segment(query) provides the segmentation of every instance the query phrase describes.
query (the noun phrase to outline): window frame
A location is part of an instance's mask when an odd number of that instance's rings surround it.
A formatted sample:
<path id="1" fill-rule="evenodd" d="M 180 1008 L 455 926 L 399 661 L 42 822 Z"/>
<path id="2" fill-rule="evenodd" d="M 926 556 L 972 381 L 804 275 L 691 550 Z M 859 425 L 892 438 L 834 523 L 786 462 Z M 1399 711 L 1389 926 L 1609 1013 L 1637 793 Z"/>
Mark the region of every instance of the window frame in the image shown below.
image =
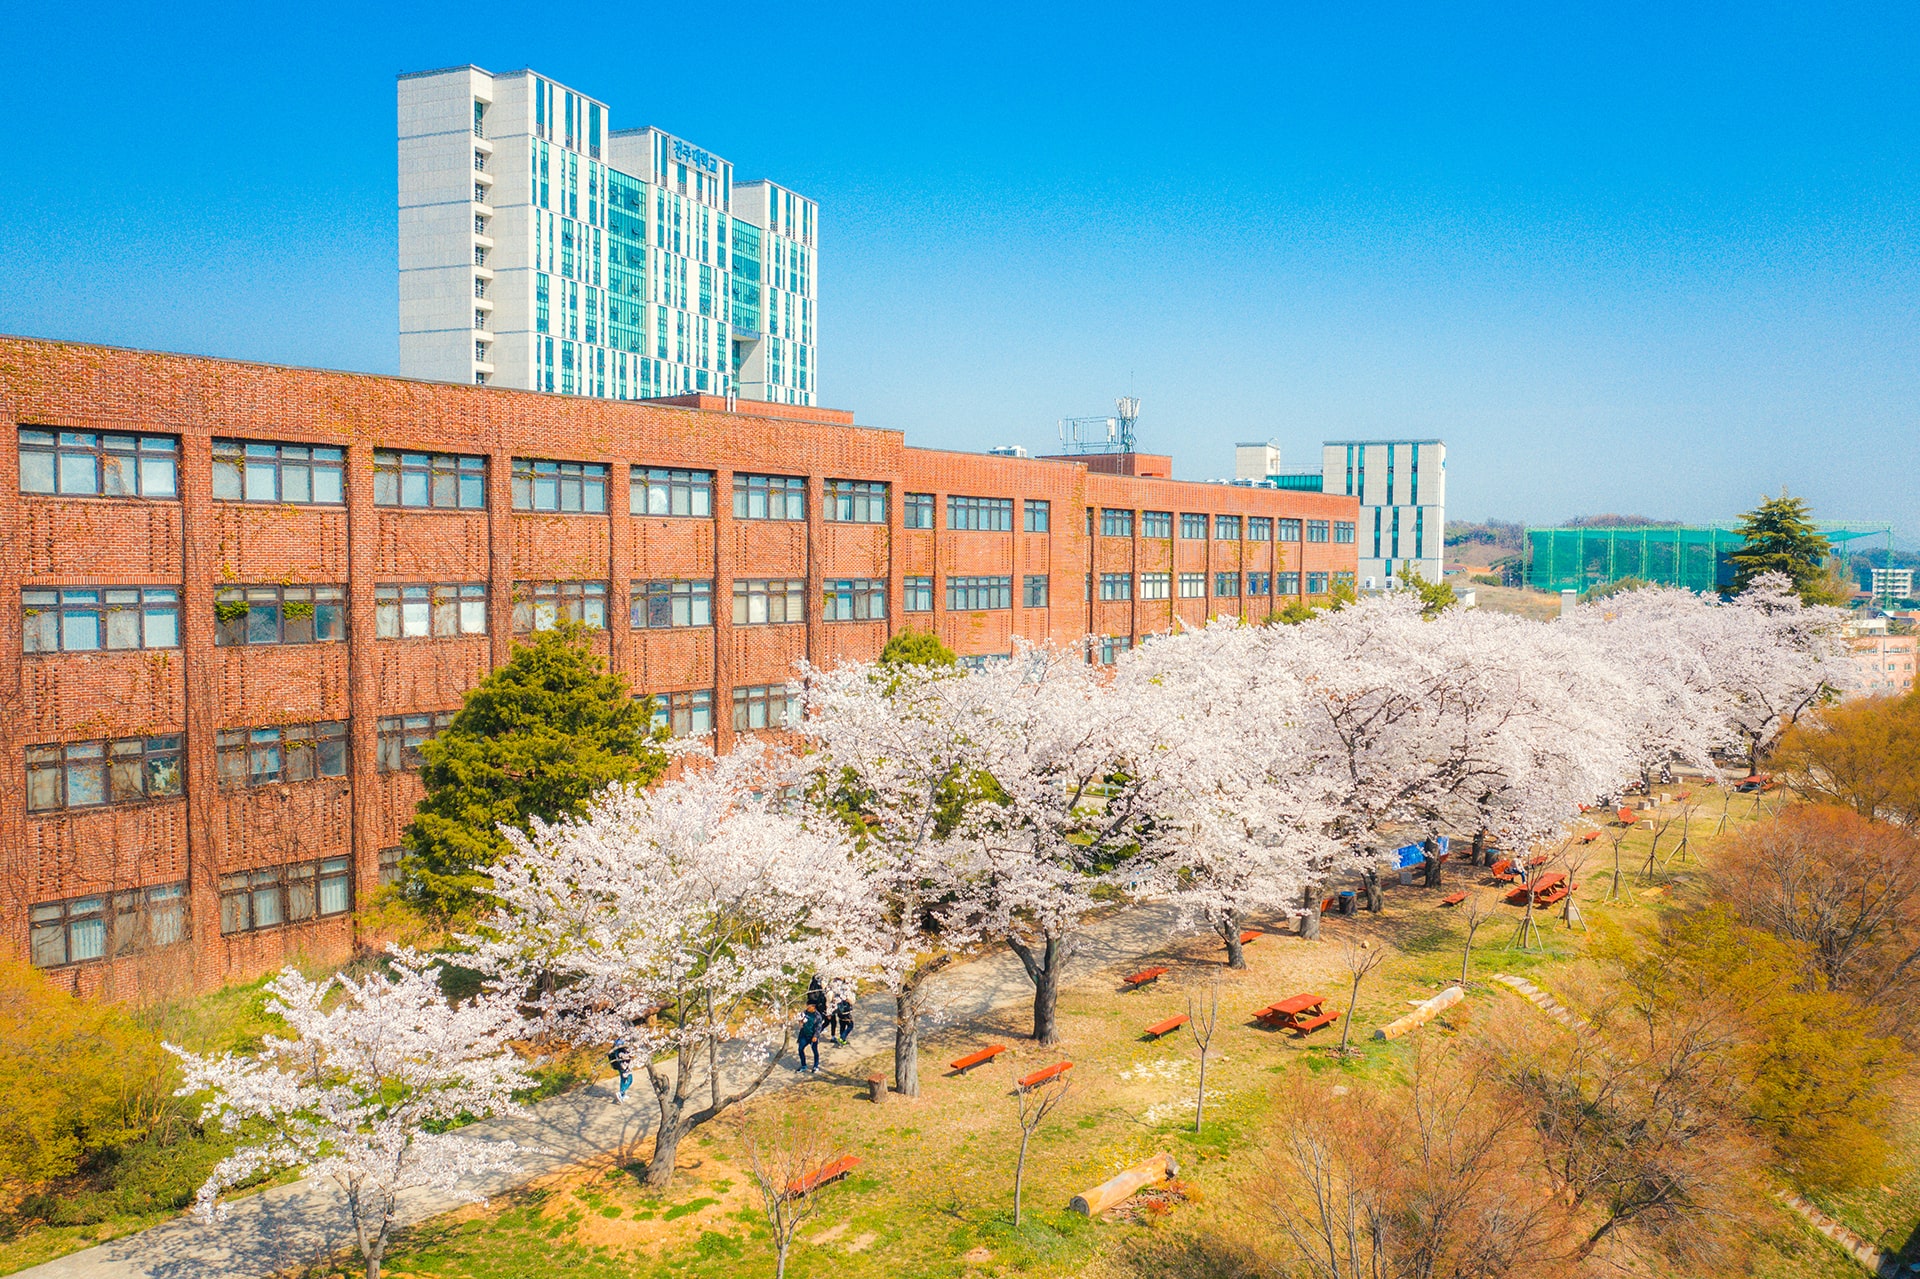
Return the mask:
<path id="1" fill-rule="evenodd" d="M 1022 503 L 1022 530 L 1029 533 L 1050 533 L 1051 500 L 1047 499 L 1024 499 Z"/>
<path id="2" fill-rule="evenodd" d="M 27 815 L 87 810 L 177 799 L 184 795 L 184 733 L 28 744 L 23 751 L 25 786 L 23 802 Z M 75 802 L 73 797 L 76 775 L 88 772 L 95 774 L 92 793 L 99 798 Z M 50 794 L 50 802 L 36 802 L 37 794 Z M 127 787 L 122 779 L 130 775 L 138 784 Z M 133 762 L 130 774 L 125 769 L 125 760 Z"/>
<path id="3" fill-rule="evenodd" d="M 1245 518 L 1246 540 L 1252 542 L 1271 542 L 1273 538 L 1273 518 L 1266 516 L 1249 516 Z"/>
<path id="4" fill-rule="evenodd" d="M 535 513 L 602 516 L 607 514 L 607 489 L 611 468 L 605 463 L 569 461 L 554 459 L 512 457 L 510 461 L 511 510 Z M 539 505 L 542 484 L 550 486 L 552 505 Z M 570 489 L 573 493 L 575 505 L 567 505 Z"/>
<path id="5" fill-rule="evenodd" d="M 713 626 L 713 581 L 709 579 L 663 579 L 659 580 L 637 580 L 630 583 L 630 628 L 637 630 L 660 630 L 709 628 Z M 664 616 L 666 621 L 653 621 L 656 612 Z M 683 613 L 688 620 L 677 620 Z"/>
<path id="6" fill-rule="evenodd" d="M 1328 543 L 1330 536 L 1330 521 L 1309 519 L 1305 523 L 1305 540 L 1309 543 Z"/>
<path id="7" fill-rule="evenodd" d="M 653 708 L 652 725 L 655 730 L 666 728 L 672 738 L 695 738 L 711 736 L 715 730 L 712 688 L 691 690 L 676 690 L 648 694 Z M 702 729 L 698 727 L 702 714 L 706 727 Z"/>
<path id="8" fill-rule="evenodd" d="M 947 500 L 947 530 L 954 531 L 1013 532 L 1013 499 L 949 494 Z"/>
<path id="9" fill-rule="evenodd" d="M 310 923 L 351 913 L 353 901 L 352 865 L 350 857 L 339 855 L 222 874 L 215 885 L 219 903 L 219 930 L 222 937 Z M 259 920 L 264 895 L 271 894 L 276 918 Z M 339 890 L 338 904 L 328 908 L 329 889 Z M 310 884 L 306 901 L 302 903 L 299 890 L 303 884 Z M 239 925 L 228 926 L 238 911 L 243 911 Z"/>
<path id="10" fill-rule="evenodd" d="M 1245 574 L 1246 584 L 1245 596 L 1263 598 L 1272 596 L 1272 574 L 1268 572 L 1249 571 Z"/>
<path id="11" fill-rule="evenodd" d="M 590 630 L 606 630 L 610 583 L 600 580 L 514 581 L 512 604 L 512 635 L 533 635 L 556 628 L 564 622 L 574 622 Z M 544 604 L 552 608 L 552 613 L 543 620 L 540 610 Z"/>
<path id="12" fill-rule="evenodd" d="M 732 584 L 732 626 L 789 625 L 805 624 L 806 619 L 806 582 L 804 578 L 734 578 Z M 753 617 L 755 600 L 760 601 L 761 616 L 757 619 Z"/>
<path id="13" fill-rule="evenodd" d="M 1213 574 L 1213 597 L 1224 599 L 1236 599 L 1241 598 L 1243 583 L 1241 575 L 1238 571 L 1229 572 L 1215 570 Z M 1231 589 L 1222 589 L 1230 585 Z"/>
<path id="14" fill-rule="evenodd" d="M 186 881 L 175 881 L 30 904 L 28 911 L 28 958 L 32 967 L 47 970 L 113 959 L 181 944 L 191 939 L 189 903 Z M 74 923 L 96 925 L 98 951 L 75 957 L 73 929 Z M 58 933 L 58 959 L 42 963 L 43 946 L 49 933 Z"/>
<path id="15" fill-rule="evenodd" d="M 930 613 L 934 611 L 935 583 L 933 576 L 905 576 L 903 580 L 903 613 Z"/>
<path id="16" fill-rule="evenodd" d="M 411 450 L 377 449 L 373 453 L 373 504 L 376 508 L 415 511 L 485 511 L 487 503 L 486 455 L 444 454 Z M 418 478 L 423 501 L 408 501 L 410 484 Z M 449 482 L 451 501 L 441 501 L 443 480 Z"/>
<path id="17" fill-rule="evenodd" d="M 1134 588 L 1132 573 L 1100 573 L 1097 582 L 1098 599 L 1102 602 L 1132 601 Z"/>
<path id="18" fill-rule="evenodd" d="M 1330 594 L 1329 575 L 1326 571 L 1307 571 L 1306 576 L 1306 594 L 1312 596 Z"/>
<path id="19" fill-rule="evenodd" d="M 1299 518 L 1281 517 L 1278 522 L 1277 535 L 1280 542 L 1300 543 L 1303 539 L 1303 520 Z"/>
<path id="20" fill-rule="evenodd" d="M 1012 606 L 1012 575 L 950 575 L 945 578 L 946 607 L 948 612 L 977 612 L 1010 610 Z M 986 602 L 969 602 L 982 599 Z"/>
<path id="21" fill-rule="evenodd" d="M 1208 540 L 1211 522 L 1207 513 L 1181 512 L 1179 518 L 1179 540 L 1192 540 L 1203 541 Z"/>
<path id="22" fill-rule="evenodd" d="M 1106 537 L 1118 537 L 1132 539 L 1136 513 L 1130 509 L 1102 507 L 1100 511 L 1099 522 L 1100 535 Z"/>
<path id="23" fill-rule="evenodd" d="M 682 468 L 645 467 L 633 466 L 629 472 L 629 514 L 636 517 L 712 519 L 714 471 Z M 656 494 L 660 495 L 661 504 L 665 509 L 652 509 Z"/>
<path id="24" fill-rule="evenodd" d="M 181 591 L 178 587 L 120 586 L 55 587 L 22 588 L 22 656 L 64 653 L 162 651 L 180 648 Z M 124 629 L 116 626 L 114 614 L 137 613 L 139 644 L 115 643 L 117 629 L 124 640 Z M 95 644 L 69 646 L 69 638 L 78 638 L 82 619 L 91 616 Z M 170 632 L 171 642 L 149 642 L 151 628 L 164 617 L 163 634 Z"/>
<path id="25" fill-rule="evenodd" d="M 737 520 L 775 522 L 804 522 L 807 517 L 807 479 L 802 476 L 779 475 L 735 472 L 732 478 L 732 502 L 733 518 Z M 757 498 L 760 513 L 754 513 Z"/>
<path id="26" fill-rule="evenodd" d="M 455 710 L 412 712 L 382 717 L 376 720 L 375 743 L 376 773 L 414 772 L 425 766 L 425 761 L 420 748 L 449 727 L 459 712 Z"/>
<path id="27" fill-rule="evenodd" d="M 823 486 L 823 518 L 825 522 L 878 525 L 888 524 L 890 485 L 884 481 L 841 479 L 827 479 Z"/>
<path id="28" fill-rule="evenodd" d="M 375 585 L 375 637 L 376 641 L 460 638 L 488 635 L 489 615 L 486 583 L 387 583 Z M 421 609 L 422 630 L 411 631 L 415 609 Z M 469 624 L 471 616 L 477 616 L 477 627 Z M 448 629 L 441 629 L 443 621 L 449 622 Z"/>
<path id="29" fill-rule="evenodd" d="M 348 772 L 348 721 L 335 720 L 225 728 L 215 732 L 215 788 L 230 792 L 311 781 L 344 780 Z M 278 759 L 271 771 L 260 766 L 270 750 Z"/>
<path id="30" fill-rule="evenodd" d="M 1338 544 L 1354 544 L 1356 540 L 1357 529 L 1356 522 L 1348 521 L 1333 521 L 1333 543 Z"/>
<path id="31" fill-rule="evenodd" d="M 1167 600 L 1172 598 L 1173 582 L 1173 573 L 1169 572 L 1143 573 L 1139 575 L 1139 599 L 1144 600 Z"/>
<path id="32" fill-rule="evenodd" d="M 1302 580 L 1300 572 L 1296 570 L 1283 570 L 1275 574 L 1275 595 L 1297 596 L 1301 593 L 1300 586 Z"/>
<path id="33" fill-rule="evenodd" d="M 1243 524 L 1242 517 L 1237 514 L 1217 514 L 1213 515 L 1213 540 L 1232 541 L 1240 541 Z"/>
<path id="34" fill-rule="evenodd" d="M 887 616 L 888 582 L 884 579 L 860 578 L 843 579 L 838 578 L 823 580 L 822 622 L 885 621 Z"/>
<path id="35" fill-rule="evenodd" d="M 936 496 L 932 493 L 904 493 L 902 505 L 904 530 L 931 530 L 935 528 L 935 514 Z"/>
<path id="36" fill-rule="evenodd" d="M 220 587 L 215 592 L 215 647 L 260 647 L 346 643 L 349 612 L 345 586 L 298 584 L 258 584 Z M 271 604 L 275 638 L 254 638 L 265 630 L 264 607 Z M 292 615 L 288 611 L 289 603 L 295 606 Z"/>
<path id="37" fill-rule="evenodd" d="M 1178 572 L 1176 585 L 1178 598 L 1187 599 L 1194 598 L 1203 599 L 1207 598 L 1207 574 L 1203 571 L 1198 572 Z"/>
<path id="38" fill-rule="evenodd" d="M 66 498 L 96 498 L 119 501 L 179 501 L 180 444 L 178 436 L 138 432 L 82 430 L 75 431 L 24 423 L 17 428 L 19 493 L 23 496 Z M 68 459 L 86 458 L 92 474 L 91 488 L 67 488 Z M 109 474 L 121 472 L 126 467 L 134 482 L 132 492 L 107 492 Z M 40 468 L 28 459 L 46 457 L 48 487 L 29 487 L 29 480 Z M 164 487 L 155 482 L 150 493 L 150 460 L 156 481 L 162 469 L 166 477 Z"/>
<path id="39" fill-rule="evenodd" d="M 1172 540 L 1174 521 L 1172 511 L 1141 511 L 1141 537 L 1149 539 Z"/>
<path id="40" fill-rule="evenodd" d="M 1022 608 L 1044 609 L 1049 607 L 1050 577 L 1045 574 L 1029 574 L 1024 576 L 1022 587 Z"/>
<path id="41" fill-rule="evenodd" d="M 789 728 L 799 701 L 798 697 L 788 692 L 789 685 L 783 683 L 742 686 L 736 686 L 732 691 L 732 723 L 734 732 L 779 731 Z M 752 722 L 754 709 L 759 707 L 764 721 L 758 724 Z M 776 705 L 780 711 L 777 724 L 773 712 Z"/>
<path id="42" fill-rule="evenodd" d="M 212 501 L 248 505 L 284 505 L 345 508 L 345 486 L 347 451 L 343 446 L 306 444 L 219 437 L 212 440 Z M 272 474 L 273 497 L 254 495 L 248 473 L 257 470 Z M 288 473 L 305 470 L 306 497 L 286 497 Z M 336 496 L 318 498 L 321 477 L 327 477 Z M 230 481 L 233 491 L 223 494 Z"/>

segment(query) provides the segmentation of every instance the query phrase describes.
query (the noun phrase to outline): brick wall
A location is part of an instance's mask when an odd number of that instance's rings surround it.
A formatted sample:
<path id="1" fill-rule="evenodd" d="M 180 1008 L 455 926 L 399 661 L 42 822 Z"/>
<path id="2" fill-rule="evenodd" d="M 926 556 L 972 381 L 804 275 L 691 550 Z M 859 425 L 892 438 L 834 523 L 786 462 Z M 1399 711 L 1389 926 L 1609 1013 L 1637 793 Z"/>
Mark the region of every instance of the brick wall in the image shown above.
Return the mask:
<path id="1" fill-rule="evenodd" d="M 202 988 L 254 976 L 299 955 L 337 959 L 356 942 L 348 913 L 222 934 L 222 876 L 348 858 L 354 902 L 376 888 L 381 850 L 394 847 L 420 793 L 417 776 L 376 767 L 376 726 L 380 718 L 455 708 L 464 690 L 510 655 L 515 582 L 603 581 L 609 625 L 596 646 L 640 693 L 711 690 L 717 748 L 730 746 L 732 689 L 787 681 L 797 663 L 871 657 L 895 630 L 930 627 L 961 654 L 1008 653 L 1015 635 L 1069 644 L 1091 633 L 1138 638 L 1218 614 L 1264 617 L 1287 600 L 1214 595 L 1215 573 L 1315 572 L 1353 572 L 1353 544 L 1248 542 L 1244 518 L 1354 520 L 1355 499 L 1095 473 L 1076 461 L 1006 458 L 908 448 L 898 432 L 854 426 L 848 413 L 693 398 L 677 403 L 619 403 L 0 337 L 0 532 L 14 550 L 0 564 L 0 947 L 25 958 L 34 906 L 120 895 L 185 882 L 188 940 L 50 969 L 81 990 L 125 997 Z M 91 432 L 136 431 L 178 437 L 179 498 L 160 500 L 22 495 L 15 427 Z M 23 654 L 22 589 L 127 585 L 180 590 L 180 646 L 159 651 Z M 28 814 L 25 751 L 31 746 L 165 735 L 184 739 L 183 796 Z M 327 507 L 215 501 L 212 497 L 213 438 L 345 448 L 345 502 Z M 234 585 L 341 586 L 347 591 L 348 641 L 336 644 L 217 647 L 215 592 Z M 229 790 L 217 785 L 215 738 L 223 730 L 346 721 L 347 775 Z M 373 504 L 373 451 L 388 448 L 486 457 L 486 510 L 397 509 Z M 487 584 L 487 635 L 376 640 L 375 586 Z M 509 474 L 513 457 L 599 463 L 609 467 L 605 514 L 515 512 Z M 712 518 L 629 515 L 630 466 L 686 468 L 714 473 Z M 712 580 L 712 627 L 631 629 L 630 584 L 661 579 Z M 808 605 L 804 623 L 734 626 L 733 581 L 746 578 L 805 579 Z M 807 519 L 735 520 L 730 500 L 734 473 L 805 477 Z M 1207 598 L 1090 601 L 1089 574 L 1206 572 Z M 885 620 L 822 621 L 821 584 L 840 577 L 888 582 Z M 825 484 L 843 478 L 887 484 L 887 525 L 845 524 L 825 519 Z M 1219 514 L 1243 516 L 1241 539 L 1147 539 L 1141 511 Z M 1013 499 L 1012 531 L 950 530 L 945 516 L 950 496 Z M 1010 578 L 1011 608 L 948 610 L 944 580 L 951 576 Z M 1087 537 L 1087 510 L 1133 510 L 1133 537 Z M 934 495 L 935 528 L 902 528 L 906 493 Z M 906 577 L 933 578 L 932 611 L 905 612 Z M 1050 502 L 1050 530 L 1025 532 L 1022 503 Z M 1049 581 L 1043 608 L 1022 602 L 1028 576 Z"/>

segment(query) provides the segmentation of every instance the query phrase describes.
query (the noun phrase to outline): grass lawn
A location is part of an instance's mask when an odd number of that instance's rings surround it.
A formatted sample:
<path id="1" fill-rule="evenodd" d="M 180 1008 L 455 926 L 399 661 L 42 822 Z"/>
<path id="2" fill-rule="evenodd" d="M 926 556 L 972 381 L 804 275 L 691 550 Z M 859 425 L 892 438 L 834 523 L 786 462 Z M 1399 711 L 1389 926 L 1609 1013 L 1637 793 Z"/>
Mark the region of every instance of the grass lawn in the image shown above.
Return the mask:
<path id="1" fill-rule="evenodd" d="M 1438 898 L 1468 882 L 1457 870 L 1444 889 L 1390 888 L 1384 916 L 1327 920 L 1319 944 L 1274 934 L 1248 947 L 1246 972 L 1226 971 L 1218 946 L 1192 939 L 1151 958 L 1173 971 L 1141 991 L 1120 989 L 1120 969 L 1061 995 L 1061 1047 L 1043 1052 L 1024 1039 L 1022 1008 L 1004 1009 L 987 1025 L 934 1033 L 923 1048 L 923 1096 L 872 1105 L 860 1080 L 891 1071 L 888 1057 L 834 1061 L 819 1079 L 769 1095 L 699 1131 L 685 1144 L 676 1186 L 656 1198 L 639 1184 L 638 1150 L 608 1163 L 579 1167 L 505 1199 L 433 1220 L 396 1241 L 386 1273 L 413 1279 L 518 1279 L 562 1273 L 573 1279 L 773 1274 L 772 1251 L 743 1149 L 742 1125 L 807 1118 L 862 1161 L 851 1177 L 824 1193 L 789 1262 L 794 1279 L 912 1276 L 1087 1275 L 1103 1279 L 1255 1276 L 1283 1259 L 1258 1192 L 1274 1085 L 1285 1075 L 1306 1070 L 1334 1085 L 1366 1078 L 1401 1079 L 1419 1035 L 1448 1034 L 1518 997 L 1486 980 L 1495 972 L 1522 973 L 1551 990 L 1579 957 L 1588 935 L 1542 918 L 1544 949 L 1509 950 L 1521 912 L 1504 907 L 1477 937 L 1467 999 L 1417 1035 L 1390 1044 L 1369 1039 L 1374 1029 L 1459 978 L 1462 928 Z M 1357 935 L 1388 947 L 1392 957 L 1364 986 L 1351 1035 L 1360 1057 L 1337 1060 L 1338 1024 L 1302 1040 L 1253 1025 L 1252 1009 L 1309 989 L 1347 1013 L 1348 994 L 1339 943 Z M 1636 829 L 1621 848 L 1629 877 L 1609 903 L 1611 848 L 1588 863 L 1578 897 L 1596 931 L 1649 916 L 1688 891 L 1685 864 L 1648 886 L 1630 875 L 1645 858 L 1650 834 Z M 1023 1226 L 1011 1226 L 1012 1173 L 1018 1137 L 1011 1091 L 1016 1076 L 1063 1058 L 1074 1061 L 1070 1096 L 1036 1136 L 1029 1157 Z M 1852 1262 L 1783 1208 L 1755 1243 L 1751 1273 L 1783 1279 L 1838 1279 L 1859 1274 Z M 1137 1201 L 1092 1223 L 1065 1210 L 1069 1197 L 1159 1150 L 1173 1153 L 1182 1169 L 1173 1194 Z M 1196 1051 L 1185 1029 L 1151 1043 L 1139 1033 L 1218 981 L 1222 1021 L 1209 1070 L 1205 1132 L 1192 1133 Z M 1898 1246 L 1920 1217 L 1913 1170 L 1902 1181 L 1829 1207 L 1864 1233 Z M 1012 1051 L 962 1077 L 950 1077 L 943 1064 L 988 1041 L 1008 1044 Z M 1697 843 L 1719 823 L 1718 802 L 1693 817 Z M 1732 804 L 1732 822 L 1751 821 L 1756 805 L 1743 797 Z M 1910 1106 L 1908 1152 L 1920 1141 Z"/>

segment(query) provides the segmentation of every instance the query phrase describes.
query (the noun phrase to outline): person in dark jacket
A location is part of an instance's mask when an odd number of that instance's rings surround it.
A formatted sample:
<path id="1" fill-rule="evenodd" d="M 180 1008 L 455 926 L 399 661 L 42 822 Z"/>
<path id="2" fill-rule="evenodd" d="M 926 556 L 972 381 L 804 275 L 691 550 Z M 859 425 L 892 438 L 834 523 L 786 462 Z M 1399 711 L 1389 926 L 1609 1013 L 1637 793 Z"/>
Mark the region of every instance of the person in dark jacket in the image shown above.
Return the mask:
<path id="1" fill-rule="evenodd" d="M 623 1103 L 632 1082 L 632 1049 L 623 1036 L 617 1037 L 608 1056 L 608 1060 L 618 1074 L 617 1101 Z"/>
<path id="2" fill-rule="evenodd" d="M 851 983 L 841 982 L 835 984 L 831 1031 L 834 1041 L 838 1045 L 846 1045 L 852 1032 L 853 1018 L 852 988 Z"/>
<path id="3" fill-rule="evenodd" d="M 811 980 L 805 999 L 806 1007 L 819 1013 L 824 1021 L 828 1008 L 827 996 L 819 975 L 815 975 Z"/>
<path id="4" fill-rule="evenodd" d="M 822 1013 L 811 1006 L 811 991 L 808 1006 L 801 1020 L 798 1031 L 799 1070 L 803 1073 L 817 1073 L 820 1067 L 819 1036 L 826 1021 Z M 812 1066 L 808 1067 L 808 1054 L 810 1048 L 812 1053 Z"/>

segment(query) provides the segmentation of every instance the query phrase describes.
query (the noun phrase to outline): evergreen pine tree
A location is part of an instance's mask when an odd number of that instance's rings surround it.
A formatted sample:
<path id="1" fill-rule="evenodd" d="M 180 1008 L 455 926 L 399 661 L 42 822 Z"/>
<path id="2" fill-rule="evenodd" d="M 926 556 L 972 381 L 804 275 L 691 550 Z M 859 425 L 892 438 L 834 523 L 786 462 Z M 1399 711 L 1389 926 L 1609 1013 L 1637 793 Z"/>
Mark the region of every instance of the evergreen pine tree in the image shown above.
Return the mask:
<path id="1" fill-rule="evenodd" d="M 904 630 L 890 637 L 877 659 L 880 666 L 924 666 L 949 667 L 957 664 L 957 655 L 930 631 Z"/>
<path id="2" fill-rule="evenodd" d="M 1743 592 L 1754 579 L 1770 571 L 1786 574 L 1803 601 L 1810 604 L 1845 602 L 1830 599 L 1831 588 L 1824 582 L 1823 562 L 1831 551 L 1828 539 L 1813 527 L 1805 500 L 1790 497 L 1784 489 L 1778 497 L 1763 497 L 1759 505 L 1742 516 L 1737 528 L 1746 545 L 1728 555 L 1735 568 L 1734 592 Z"/>
<path id="3" fill-rule="evenodd" d="M 450 726 L 423 746 L 425 795 L 404 835 L 409 896 L 434 915 L 454 920 L 469 915 L 484 902 L 479 890 L 506 847 L 500 825 L 528 830 L 532 816 L 550 820 L 583 813 L 587 799 L 615 781 L 646 785 L 662 774 L 668 761 L 651 726 L 651 702 L 630 697 L 624 676 L 608 673 L 576 626 L 540 633 L 532 644 L 515 646 L 511 661 L 472 688 Z"/>

